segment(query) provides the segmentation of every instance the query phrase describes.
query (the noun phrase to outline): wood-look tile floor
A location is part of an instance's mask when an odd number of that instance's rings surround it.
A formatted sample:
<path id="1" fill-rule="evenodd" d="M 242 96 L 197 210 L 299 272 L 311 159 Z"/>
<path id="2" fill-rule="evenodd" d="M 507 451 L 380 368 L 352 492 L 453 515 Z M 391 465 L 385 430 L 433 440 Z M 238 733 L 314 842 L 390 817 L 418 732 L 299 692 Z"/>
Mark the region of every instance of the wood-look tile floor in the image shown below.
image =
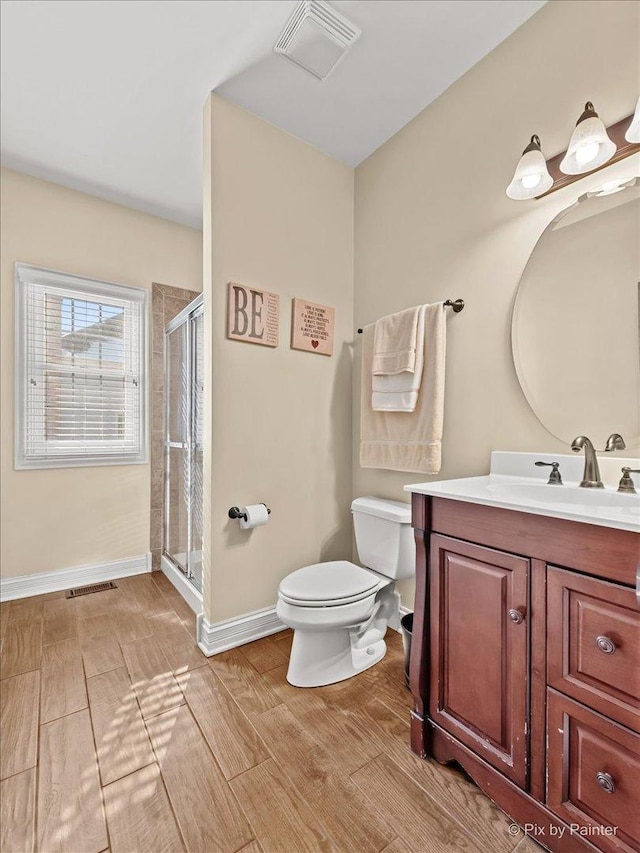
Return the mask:
<path id="1" fill-rule="evenodd" d="M 509 833 L 510 820 L 457 770 L 415 757 L 408 748 L 410 695 L 404 686 L 401 638 L 390 630 L 387 656 L 373 668 L 346 682 L 312 690 L 293 689 L 285 679 L 292 636 L 290 630 L 206 659 L 196 647 L 193 614 L 161 573 L 119 580 L 118 589 L 69 600 L 61 592 L 3 604 L 0 615 L 2 641 L 0 759 L 0 850 L 4 853 L 160 853 L 185 850 L 191 853 L 295 853 L 299 851 L 452 853 L 478 851 L 529 853 L 538 847 L 530 839 Z"/>

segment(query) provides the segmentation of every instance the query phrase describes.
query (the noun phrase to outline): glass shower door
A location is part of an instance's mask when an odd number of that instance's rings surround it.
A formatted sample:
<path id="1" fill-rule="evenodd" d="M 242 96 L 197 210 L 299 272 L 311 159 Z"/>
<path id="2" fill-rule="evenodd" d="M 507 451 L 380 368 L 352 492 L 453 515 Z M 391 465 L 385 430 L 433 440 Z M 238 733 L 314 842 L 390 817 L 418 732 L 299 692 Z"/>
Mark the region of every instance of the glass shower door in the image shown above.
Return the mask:
<path id="1" fill-rule="evenodd" d="M 202 444 L 203 364 L 203 306 L 201 296 L 168 325 L 165 335 L 165 368 L 166 398 L 164 552 L 198 589 L 202 589 L 202 508 L 203 500 L 202 477 L 203 463 Z"/>
<path id="2" fill-rule="evenodd" d="M 166 333 L 165 348 L 166 368 L 165 372 L 166 392 L 165 487 L 164 551 L 184 573 L 188 575 L 189 525 L 189 513 L 188 394 L 188 328 L 186 324 L 182 324 Z"/>
<path id="3" fill-rule="evenodd" d="M 191 359 L 191 391 L 190 466 L 190 492 L 191 498 L 189 551 L 188 558 L 188 570 L 189 576 L 198 589 L 202 590 L 202 542 L 203 520 L 203 463 L 202 424 L 204 381 L 203 336 L 203 309 L 201 305 L 190 317 Z"/>

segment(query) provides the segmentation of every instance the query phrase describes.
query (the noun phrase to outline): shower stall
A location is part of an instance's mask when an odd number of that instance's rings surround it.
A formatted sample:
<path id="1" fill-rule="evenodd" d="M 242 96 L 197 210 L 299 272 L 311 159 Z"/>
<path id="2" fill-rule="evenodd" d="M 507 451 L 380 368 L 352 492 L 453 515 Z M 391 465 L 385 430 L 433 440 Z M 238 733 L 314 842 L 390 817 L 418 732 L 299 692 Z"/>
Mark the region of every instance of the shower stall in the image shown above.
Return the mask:
<path id="1" fill-rule="evenodd" d="M 164 380 L 165 384 L 164 457 L 164 511 L 162 568 L 183 586 L 185 578 L 189 585 L 180 589 L 193 609 L 198 609 L 202 588 L 203 475 L 202 417 L 203 409 L 203 304 L 201 294 L 166 325 L 164 354 L 165 360 Z"/>

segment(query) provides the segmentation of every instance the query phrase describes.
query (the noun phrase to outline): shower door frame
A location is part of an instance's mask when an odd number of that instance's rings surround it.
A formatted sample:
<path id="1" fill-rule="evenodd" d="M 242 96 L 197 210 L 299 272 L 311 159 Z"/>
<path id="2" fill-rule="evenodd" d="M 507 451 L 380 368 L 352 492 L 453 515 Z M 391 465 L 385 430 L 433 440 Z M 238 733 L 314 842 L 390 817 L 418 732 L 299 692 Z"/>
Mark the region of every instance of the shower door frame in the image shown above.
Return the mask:
<path id="1" fill-rule="evenodd" d="M 192 504 L 193 490 L 194 443 L 193 394 L 193 364 L 194 348 L 193 319 L 204 313 L 203 294 L 200 294 L 166 325 L 164 332 L 164 378 L 167 385 L 165 389 L 164 458 L 164 495 L 162 553 L 201 595 L 202 591 L 194 580 L 192 564 L 193 554 L 192 550 L 193 510 Z M 173 554 L 168 548 L 168 536 L 170 517 L 170 479 L 171 475 L 170 452 L 172 448 L 183 450 L 188 459 L 187 515 L 186 571 L 176 560 Z M 170 441 L 170 419 L 171 389 L 169 383 L 169 359 L 170 355 L 169 336 L 184 324 L 186 332 L 186 373 L 188 380 L 186 384 L 187 405 L 186 409 L 185 442 Z"/>

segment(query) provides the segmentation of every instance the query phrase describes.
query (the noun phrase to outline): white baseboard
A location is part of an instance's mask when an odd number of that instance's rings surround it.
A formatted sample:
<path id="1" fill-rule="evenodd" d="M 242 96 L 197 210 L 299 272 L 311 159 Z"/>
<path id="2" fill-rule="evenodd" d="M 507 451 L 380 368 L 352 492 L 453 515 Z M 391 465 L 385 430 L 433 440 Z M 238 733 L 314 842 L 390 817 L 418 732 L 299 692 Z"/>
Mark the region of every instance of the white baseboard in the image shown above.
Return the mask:
<path id="1" fill-rule="evenodd" d="M 151 572 L 151 554 L 148 552 L 139 556 L 97 564 L 81 566 L 61 570 L 0 579 L 0 601 L 6 601 L 83 586 L 128 576 Z"/>
<path id="2" fill-rule="evenodd" d="M 197 616 L 202 612 L 203 606 L 203 600 L 202 595 L 196 588 L 176 566 L 163 554 L 160 563 L 160 569 L 177 591 L 184 599 Z"/>
<path id="3" fill-rule="evenodd" d="M 198 646 L 205 655 L 209 657 L 219 653 L 270 635 L 286 629 L 286 625 L 280 621 L 276 614 L 276 608 L 274 606 L 265 609 L 246 614 L 236 618 L 215 623 L 209 623 L 201 612 L 196 618 Z M 405 615 L 414 611 L 409 608 L 400 605 L 398 616 L 389 620 L 389 627 L 400 633 L 400 619 Z"/>
<path id="4" fill-rule="evenodd" d="M 197 618 L 197 629 L 198 645 L 202 652 L 208 657 L 281 631 L 286 629 L 286 625 L 280 621 L 276 615 L 275 606 L 243 615 L 236 618 L 211 624 L 205 619 L 203 614 L 199 614 Z"/>

